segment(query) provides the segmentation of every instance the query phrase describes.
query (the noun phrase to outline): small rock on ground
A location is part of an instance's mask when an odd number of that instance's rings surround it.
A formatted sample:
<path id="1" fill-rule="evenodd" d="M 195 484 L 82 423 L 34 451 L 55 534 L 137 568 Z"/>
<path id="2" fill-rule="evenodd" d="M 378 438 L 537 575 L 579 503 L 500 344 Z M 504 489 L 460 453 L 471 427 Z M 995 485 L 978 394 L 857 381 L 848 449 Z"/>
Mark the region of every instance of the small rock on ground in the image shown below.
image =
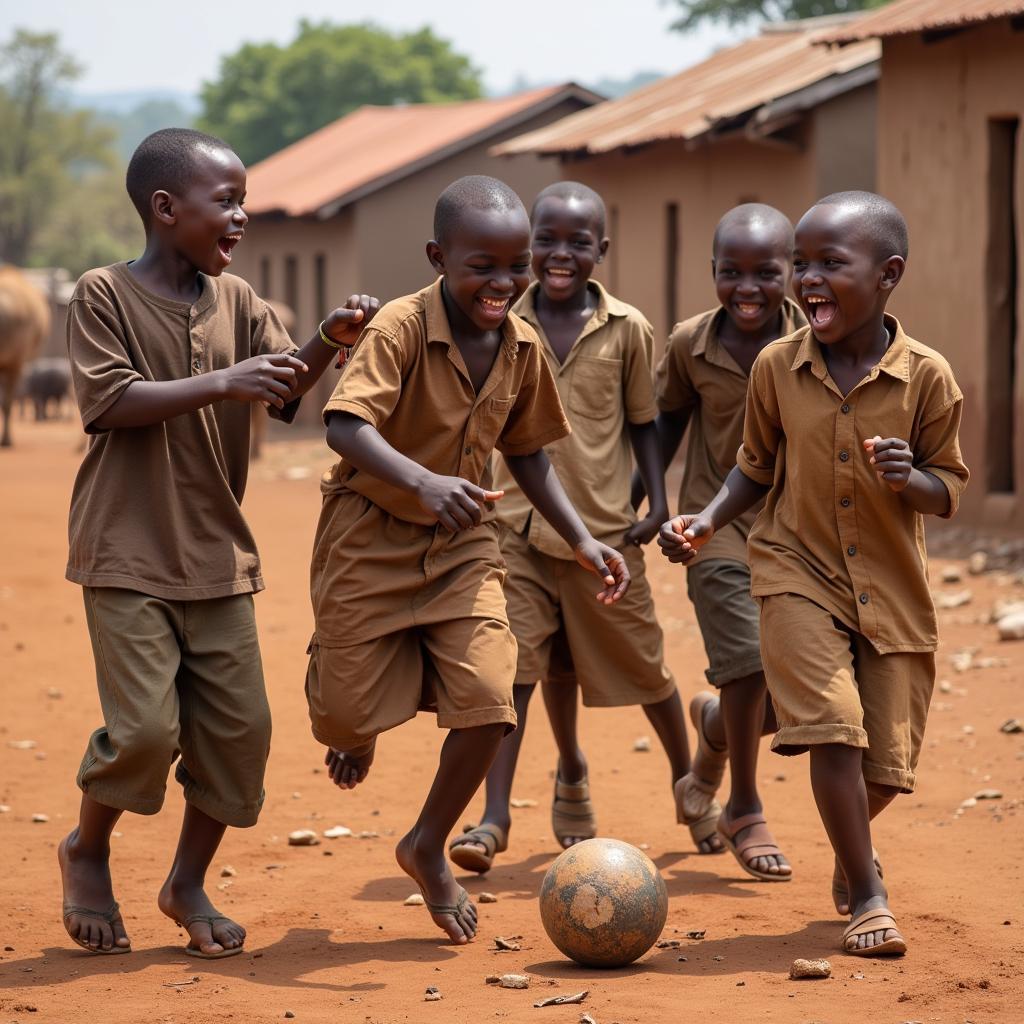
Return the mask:
<path id="1" fill-rule="evenodd" d="M 811 960 L 803 959 L 796 959 L 790 967 L 790 979 L 819 978 L 828 978 L 831 974 L 832 970 L 830 962 L 824 959 Z"/>

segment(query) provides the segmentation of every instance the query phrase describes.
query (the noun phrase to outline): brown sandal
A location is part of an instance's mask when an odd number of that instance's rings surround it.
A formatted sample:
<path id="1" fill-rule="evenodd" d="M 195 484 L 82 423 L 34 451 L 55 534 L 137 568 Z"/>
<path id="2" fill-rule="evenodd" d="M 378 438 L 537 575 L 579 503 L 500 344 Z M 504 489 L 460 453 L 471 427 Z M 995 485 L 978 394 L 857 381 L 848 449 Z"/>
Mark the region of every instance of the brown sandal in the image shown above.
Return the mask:
<path id="1" fill-rule="evenodd" d="M 901 956 L 907 952 L 907 944 L 899 930 L 895 919 L 886 907 L 867 911 L 855 918 L 844 931 L 842 947 L 843 951 L 851 955 L 860 956 L 878 956 L 882 955 Z M 879 931 L 894 931 L 895 937 L 887 939 L 879 945 L 861 949 L 849 947 L 848 940 Z"/>
<path id="2" fill-rule="evenodd" d="M 566 840 L 570 838 L 586 839 L 595 837 L 597 833 L 596 818 L 590 798 L 589 781 L 585 776 L 579 783 L 571 784 L 562 781 L 556 774 L 555 787 L 551 816 L 553 832 L 561 848 L 567 849 Z"/>
<path id="3" fill-rule="evenodd" d="M 717 749 L 709 741 L 704 728 L 704 717 L 705 709 L 709 703 L 718 701 L 717 697 L 706 691 L 702 691 L 691 700 L 689 706 L 689 716 L 696 732 L 698 741 L 689 776 L 691 780 L 685 788 L 687 821 L 697 820 L 706 816 L 721 785 L 728 759 L 727 748 Z"/>
<path id="4" fill-rule="evenodd" d="M 448 847 L 449 857 L 457 866 L 482 874 L 488 871 L 492 866 L 495 855 L 508 849 L 507 833 L 497 825 L 489 823 L 483 823 L 477 827 L 465 829 L 464 834 L 452 840 Z M 486 852 L 482 852 L 471 847 L 482 846 Z"/>
<path id="5" fill-rule="evenodd" d="M 721 813 L 721 806 L 713 797 L 709 805 L 702 799 L 707 792 L 700 779 L 696 778 L 691 772 L 675 781 L 673 789 L 676 806 L 677 822 L 688 826 L 692 840 L 699 850 L 701 843 L 716 834 L 718 821 Z M 724 849 L 712 849 L 706 853 L 723 853 Z M 696 800 L 693 792 L 697 791 Z"/>
<path id="6" fill-rule="evenodd" d="M 759 871 L 750 866 L 750 861 L 758 857 L 783 855 L 768 831 L 765 818 L 759 812 L 740 816 L 733 821 L 726 821 L 724 816 L 719 819 L 717 830 L 724 844 L 733 854 L 742 869 L 751 876 L 761 881 L 772 882 L 787 882 L 791 880 L 792 872 L 785 874 Z M 749 833 L 741 842 L 735 843 L 735 836 L 744 829 L 759 826 L 765 826 L 760 837 Z"/>

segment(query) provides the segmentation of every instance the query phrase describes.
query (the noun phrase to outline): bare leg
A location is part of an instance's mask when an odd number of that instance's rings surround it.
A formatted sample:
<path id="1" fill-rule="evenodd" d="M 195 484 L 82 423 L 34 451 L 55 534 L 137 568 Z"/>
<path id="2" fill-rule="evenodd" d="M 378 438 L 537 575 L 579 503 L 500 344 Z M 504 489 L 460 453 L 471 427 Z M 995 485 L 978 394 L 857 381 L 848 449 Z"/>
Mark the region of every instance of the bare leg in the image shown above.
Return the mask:
<path id="1" fill-rule="evenodd" d="M 723 812 L 727 820 L 735 820 L 744 815 L 764 812 L 756 783 L 756 773 L 760 737 L 776 731 L 774 710 L 768 697 L 763 673 L 756 673 L 728 683 L 720 689 L 718 704 L 708 703 L 704 718 L 705 733 L 716 747 L 728 746 L 731 786 L 729 799 Z M 755 871 L 788 876 L 793 871 L 784 855 L 773 855 L 753 857 L 748 863 Z M 742 829 L 733 839 L 738 842 L 745 838 L 750 829 Z"/>
<path id="2" fill-rule="evenodd" d="M 534 691 L 536 683 L 516 684 L 513 688 L 513 701 L 518 720 L 518 726 L 516 730 L 504 736 L 487 776 L 485 784 L 486 790 L 485 806 L 482 822 L 497 825 L 508 835 L 511 823 L 509 803 L 519 754 L 524 737 L 529 703 Z"/>
<path id="3" fill-rule="evenodd" d="M 443 744 L 438 770 L 419 817 L 411 830 L 396 847 L 396 858 L 402 869 L 416 881 L 429 904 L 457 908 L 466 891 L 454 880 L 445 856 L 445 843 L 490 768 L 502 740 L 506 726 L 501 723 L 451 731 Z M 465 944 L 475 937 L 477 925 L 476 907 L 467 899 L 460 909 L 454 912 L 432 912 L 433 921 L 447 933 L 454 944 Z"/>
<path id="4" fill-rule="evenodd" d="M 164 914 L 187 928 L 190 936 L 190 946 L 208 955 L 242 947 L 246 934 L 245 928 L 217 912 L 204 891 L 206 872 L 222 840 L 226 827 L 190 804 L 186 805 L 179 842 L 169 874 L 158 896 L 158 906 Z M 199 918 L 220 918 L 213 922 Z"/>
<path id="5" fill-rule="evenodd" d="M 123 811 L 101 804 L 82 794 L 79 825 L 58 845 L 58 858 L 61 870 L 64 905 L 87 908 L 104 914 L 115 902 L 109 868 L 110 836 Z M 93 949 L 131 948 L 120 913 L 109 924 L 95 916 L 70 913 L 65 920 L 65 926 L 72 939 Z"/>
<path id="6" fill-rule="evenodd" d="M 867 794 L 869 818 L 872 820 L 891 803 L 897 794 L 897 790 L 871 782 L 865 782 Z M 836 898 L 836 908 L 839 914 L 846 915 L 850 913 L 850 909 L 848 901 L 848 884 L 837 856 L 835 863 L 833 885 L 833 893 Z M 843 892 L 847 892 L 847 901 L 843 903 L 839 896 Z M 876 871 L 880 869 L 876 862 Z"/>
<path id="7" fill-rule="evenodd" d="M 862 749 L 838 744 L 813 745 L 810 750 L 812 787 L 820 815 L 831 843 L 849 884 L 850 904 L 854 918 L 868 911 L 887 907 L 887 893 L 875 867 L 871 839 L 868 794 L 862 772 Z M 857 948 L 867 948 L 878 945 L 897 934 L 888 928 L 858 937 Z"/>
<path id="8" fill-rule="evenodd" d="M 588 765 L 578 741 L 578 686 L 574 678 L 560 677 L 542 682 L 542 694 L 559 755 L 558 776 L 564 782 L 577 785 L 587 777 Z"/>

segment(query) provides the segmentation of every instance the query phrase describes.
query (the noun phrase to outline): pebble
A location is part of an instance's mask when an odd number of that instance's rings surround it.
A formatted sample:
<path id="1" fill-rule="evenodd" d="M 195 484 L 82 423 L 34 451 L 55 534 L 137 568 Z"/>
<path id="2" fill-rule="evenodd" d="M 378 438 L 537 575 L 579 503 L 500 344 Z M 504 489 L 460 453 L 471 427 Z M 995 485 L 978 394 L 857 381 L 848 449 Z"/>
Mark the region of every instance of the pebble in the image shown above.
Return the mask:
<path id="1" fill-rule="evenodd" d="M 661 940 L 656 943 L 656 948 L 661 949 L 672 949 L 679 948 L 681 944 L 680 940 L 670 939 Z"/>
<path id="2" fill-rule="evenodd" d="M 941 680 L 939 683 L 939 688 L 940 692 L 947 694 L 953 692 L 953 687 L 951 683 L 947 680 Z"/>
<path id="3" fill-rule="evenodd" d="M 31 819 L 33 823 L 47 823 L 49 820 L 49 815 L 42 813 L 37 813 L 32 815 L 32 819 Z"/>
<path id="4" fill-rule="evenodd" d="M 979 550 L 971 554 L 967 562 L 967 570 L 970 575 L 981 575 L 986 571 L 988 564 L 988 554 L 984 551 Z"/>
<path id="5" fill-rule="evenodd" d="M 698 930 L 690 930 L 685 933 L 686 938 L 694 940 L 703 940 L 706 934 L 706 929 L 702 929 Z"/>
<path id="6" fill-rule="evenodd" d="M 332 839 L 352 836 L 354 832 L 349 828 L 338 825 L 323 831 L 323 838 Z"/>
<path id="7" fill-rule="evenodd" d="M 824 959 L 811 960 L 803 959 L 796 959 L 791 965 L 789 977 L 794 980 L 806 978 L 826 978 L 830 977 L 832 970 L 830 962 Z"/>
<path id="8" fill-rule="evenodd" d="M 518 935 L 507 938 L 499 936 L 495 937 L 494 941 L 496 949 L 500 951 L 520 951 L 522 947 L 517 940 L 523 937 Z"/>
<path id="9" fill-rule="evenodd" d="M 9 813 L 11 809 L 10 805 L 4 804 L 0 804 L 0 813 L 4 814 Z"/>
<path id="10" fill-rule="evenodd" d="M 56 688 L 51 687 L 47 691 L 47 697 L 53 700 L 57 700 L 62 699 L 63 695 L 62 691 Z"/>
<path id="11" fill-rule="evenodd" d="M 505 974 L 500 977 L 497 983 L 501 988 L 516 989 L 528 989 L 530 985 L 530 979 L 528 975 L 514 974 Z"/>
<path id="12" fill-rule="evenodd" d="M 315 831 L 307 829 L 302 829 L 291 832 L 288 837 L 288 845 L 305 847 L 318 845 L 319 841 Z"/>
<path id="13" fill-rule="evenodd" d="M 29 750 L 34 749 L 37 745 L 36 740 L 26 739 L 24 740 L 12 740 L 8 741 L 8 746 L 13 749 L 20 750 Z"/>
<path id="14" fill-rule="evenodd" d="M 1003 793 L 997 789 L 982 789 L 975 793 L 974 798 L 976 800 L 998 800 L 1003 798 Z"/>
<path id="15" fill-rule="evenodd" d="M 650 736 L 641 736 L 636 738 L 633 744 L 633 752 L 649 752 L 652 746 Z"/>
<path id="16" fill-rule="evenodd" d="M 413 893 L 406 898 L 403 903 L 404 906 L 425 906 L 425 900 L 421 893 Z"/>
<path id="17" fill-rule="evenodd" d="M 1024 639 L 1024 613 L 1019 612 L 1000 619 L 997 624 L 999 638 L 1004 641 L 1011 640 L 1019 640 Z"/>
<path id="18" fill-rule="evenodd" d="M 374 839 L 379 838 L 379 833 L 372 831 L 365 830 L 358 833 L 357 838 L 362 839 Z"/>
<path id="19" fill-rule="evenodd" d="M 945 583 L 959 583 L 962 579 L 962 574 L 959 568 L 955 566 L 945 566 L 941 573 L 941 580 Z"/>
<path id="20" fill-rule="evenodd" d="M 228 878 L 235 877 L 237 874 L 236 870 L 230 865 L 226 865 L 221 869 L 220 876 L 224 878 Z"/>
<path id="21" fill-rule="evenodd" d="M 424 1001 L 440 1001 L 443 997 L 439 990 L 435 986 L 431 986 L 426 989 L 425 994 Z"/>
<path id="22" fill-rule="evenodd" d="M 498 897 L 492 893 L 486 892 L 481 892 L 477 898 L 478 902 L 482 904 L 490 904 L 498 902 Z"/>
<path id="23" fill-rule="evenodd" d="M 936 607 L 940 609 L 954 609 L 969 604 L 973 599 L 973 593 L 969 588 L 951 593 L 941 592 L 933 593 L 933 600 Z"/>
<path id="24" fill-rule="evenodd" d="M 284 1013 L 284 1018 L 289 1019 L 294 1019 L 296 1015 L 293 1011 L 287 1010 Z"/>
<path id="25" fill-rule="evenodd" d="M 1018 718 L 1010 718 L 1000 726 L 1000 731 L 1006 734 L 1016 734 L 1024 732 L 1024 725 Z"/>
<path id="26" fill-rule="evenodd" d="M 579 1024 L 598 1024 L 593 1017 L 587 1013 L 583 1013 L 579 1019 Z"/>
<path id="27" fill-rule="evenodd" d="M 976 806 L 978 801 L 975 797 L 970 797 L 961 802 L 960 807 L 968 809 Z"/>
<path id="28" fill-rule="evenodd" d="M 510 801 L 510 807 L 518 809 L 529 808 L 538 806 L 538 802 L 532 799 L 518 798 L 512 798 Z"/>

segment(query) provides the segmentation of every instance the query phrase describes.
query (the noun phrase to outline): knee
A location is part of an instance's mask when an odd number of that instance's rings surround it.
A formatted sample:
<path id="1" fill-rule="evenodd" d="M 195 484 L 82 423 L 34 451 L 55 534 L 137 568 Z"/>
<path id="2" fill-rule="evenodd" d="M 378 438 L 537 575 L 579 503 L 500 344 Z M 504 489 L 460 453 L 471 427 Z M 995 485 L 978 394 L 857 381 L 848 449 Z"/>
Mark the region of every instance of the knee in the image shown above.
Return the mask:
<path id="1" fill-rule="evenodd" d="M 141 761 L 170 765 L 179 751 L 179 728 L 177 723 L 166 722 L 155 719 L 140 723 L 129 731 L 117 733 L 113 737 L 116 754 L 119 760 L 130 761 Z"/>

